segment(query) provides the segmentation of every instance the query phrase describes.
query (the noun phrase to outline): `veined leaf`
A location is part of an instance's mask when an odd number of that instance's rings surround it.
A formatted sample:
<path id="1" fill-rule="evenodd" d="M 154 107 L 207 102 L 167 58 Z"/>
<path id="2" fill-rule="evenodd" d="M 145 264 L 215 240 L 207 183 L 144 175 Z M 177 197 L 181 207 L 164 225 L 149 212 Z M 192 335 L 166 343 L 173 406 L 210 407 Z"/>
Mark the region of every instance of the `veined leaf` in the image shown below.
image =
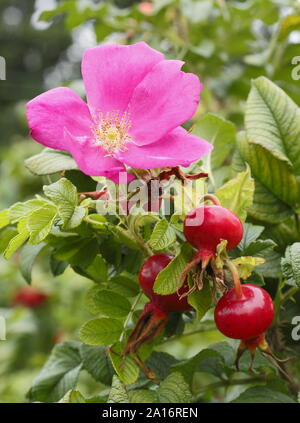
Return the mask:
<path id="1" fill-rule="evenodd" d="M 17 222 L 24 217 L 28 216 L 33 212 L 47 205 L 48 201 L 47 200 L 39 199 L 34 199 L 24 202 L 19 202 L 10 207 L 9 212 L 8 210 L 9 216 L 9 217 L 12 223 L 16 223 Z"/>
<path id="2" fill-rule="evenodd" d="M 47 175 L 68 170 L 79 169 L 74 159 L 66 152 L 54 150 L 47 148 L 38 154 L 33 156 L 25 161 L 25 165 L 33 174 L 41 176 L 43 175 Z"/>
<path id="3" fill-rule="evenodd" d="M 96 319 L 92 319 L 83 325 L 80 331 L 80 338 L 85 344 L 90 345 L 98 346 L 112 344 L 118 340 L 122 332 L 123 328 L 122 324 L 119 320 L 108 318 L 100 318 Z"/>
<path id="4" fill-rule="evenodd" d="M 107 403 L 129 403 L 129 398 L 125 387 L 116 375 L 113 378 L 113 380 L 111 390 L 108 399 Z"/>
<path id="5" fill-rule="evenodd" d="M 50 356 L 39 375 L 33 381 L 29 394 L 29 398 L 34 401 L 47 402 L 55 402 L 62 398 L 69 390 L 75 387 L 82 365 L 79 349 L 79 343 L 75 342 L 67 342 L 55 346 Z"/>
<path id="6" fill-rule="evenodd" d="M 252 81 L 252 86 L 248 97 L 245 118 L 245 122 L 247 138 L 250 143 L 259 145 L 270 152 L 270 154 L 279 160 L 285 162 L 290 169 L 293 168 L 293 172 L 298 175 L 300 174 L 300 109 L 283 90 L 265 77 L 260 77 Z"/>
<path id="7" fill-rule="evenodd" d="M 161 403 L 188 403 L 192 401 L 192 396 L 188 386 L 181 373 L 175 372 L 169 375 L 160 385 L 156 392 Z"/>
<path id="8" fill-rule="evenodd" d="M 300 287 L 300 243 L 298 242 L 287 247 L 285 254 L 285 257 L 281 259 L 281 264 L 282 272 L 285 278 L 287 283 L 291 285 Z"/>
<path id="9" fill-rule="evenodd" d="M 122 354 L 124 349 L 124 344 L 120 342 L 116 342 L 111 348 L 109 355 L 113 366 L 117 374 L 120 379 L 125 385 L 129 385 L 135 383 L 139 375 L 139 368 L 130 355 L 123 356 Z"/>
<path id="10" fill-rule="evenodd" d="M 182 244 L 180 253 L 159 273 L 155 281 L 153 289 L 155 293 L 163 295 L 167 295 L 175 293 L 179 287 L 179 278 L 181 273 L 184 269 L 187 264 L 191 259 L 193 252 L 192 248 L 188 243 Z M 184 281 L 181 281 L 181 287 Z"/>
<path id="11" fill-rule="evenodd" d="M 65 227 L 70 224 L 72 225 L 72 218 L 73 220 L 73 226 L 76 225 L 76 214 L 74 218 L 75 210 L 77 206 L 77 189 L 70 181 L 65 178 L 61 178 L 61 179 L 54 183 L 50 185 L 43 187 L 44 192 L 47 197 L 52 200 L 57 207 L 59 215 L 63 221 Z M 77 220 L 78 218 L 78 213 L 82 220 L 85 215 L 86 214 L 82 215 L 81 209 L 77 210 Z"/>
<path id="12" fill-rule="evenodd" d="M 18 233 L 15 237 L 11 239 L 6 249 L 3 254 L 4 258 L 8 259 L 12 256 L 17 249 L 20 248 L 29 237 L 29 232 L 27 228 L 27 218 L 24 218 L 19 221 L 17 228 L 18 229 Z"/>
<path id="13" fill-rule="evenodd" d="M 30 235 L 29 244 L 38 244 L 42 242 L 47 236 L 50 232 L 57 214 L 57 210 L 56 207 L 49 205 L 50 206 L 45 206 L 32 212 L 27 219 L 27 227 Z"/>
<path id="14" fill-rule="evenodd" d="M 254 182 L 250 174 L 250 169 L 248 168 L 245 172 L 241 172 L 233 179 L 232 179 L 216 191 L 216 195 L 219 199 L 223 207 L 228 208 L 234 212 L 239 216 L 242 221 L 245 221 L 247 214 L 247 207 L 251 206 L 253 202 L 254 188 Z"/>
<path id="15" fill-rule="evenodd" d="M 165 249 L 176 241 L 176 234 L 174 230 L 165 218 L 164 218 L 157 222 L 156 224 L 151 235 L 149 242 L 150 247 L 157 251 L 159 251 Z"/>
<path id="16" fill-rule="evenodd" d="M 108 317 L 112 317 L 121 318 L 126 316 L 130 312 L 131 306 L 130 302 L 126 298 L 121 295 L 109 290 L 102 289 L 95 291 L 94 298 L 93 297 L 94 310 L 97 310 L 97 312 Z"/>

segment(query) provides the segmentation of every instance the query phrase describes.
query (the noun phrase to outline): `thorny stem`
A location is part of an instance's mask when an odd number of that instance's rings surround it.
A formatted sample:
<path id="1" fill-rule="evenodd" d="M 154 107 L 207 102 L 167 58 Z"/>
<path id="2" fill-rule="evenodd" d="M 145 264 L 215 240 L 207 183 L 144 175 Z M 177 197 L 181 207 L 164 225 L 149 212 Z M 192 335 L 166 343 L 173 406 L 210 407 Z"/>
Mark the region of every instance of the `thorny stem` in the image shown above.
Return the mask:
<path id="1" fill-rule="evenodd" d="M 240 280 L 237 268 L 236 267 L 231 260 L 230 261 L 229 259 L 224 262 L 232 274 L 234 282 L 234 286 L 236 294 L 239 298 L 243 297 L 243 294 Z"/>

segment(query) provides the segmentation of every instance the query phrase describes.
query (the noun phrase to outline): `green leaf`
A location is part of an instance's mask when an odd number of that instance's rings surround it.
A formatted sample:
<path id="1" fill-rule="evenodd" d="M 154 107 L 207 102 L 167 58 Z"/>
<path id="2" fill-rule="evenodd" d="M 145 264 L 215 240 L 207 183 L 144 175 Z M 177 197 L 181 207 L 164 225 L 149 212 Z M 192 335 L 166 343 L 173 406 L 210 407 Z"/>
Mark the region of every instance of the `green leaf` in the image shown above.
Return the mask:
<path id="1" fill-rule="evenodd" d="M 164 218 L 157 222 L 156 224 L 151 235 L 149 242 L 150 247 L 157 251 L 159 251 L 165 249 L 176 241 L 176 234 L 174 230 L 165 218 Z"/>
<path id="2" fill-rule="evenodd" d="M 299 142 L 300 136 L 300 109 L 288 96 L 285 92 L 265 77 L 260 77 L 252 81 L 252 85 L 247 102 L 245 118 L 245 124 L 247 137 L 249 142 L 260 146 L 267 150 L 276 158 L 280 161 L 285 163 L 295 174 L 300 175 L 300 146 Z M 288 198 L 293 199 L 289 195 Z"/>
<path id="3" fill-rule="evenodd" d="M 59 402 L 60 403 L 84 403 L 88 402 L 86 400 L 80 392 L 76 390 L 69 390 Z"/>
<path id="4" fill-rule="evenodd" d="M 85 270 L 85 271 L 94 281 L 99 282 L 103 282 L 107 280 L 107 271 L 108 273 L 107 265 L 101 254 L 97 254 L 93 261 Z"/>
<path id="5" fill-rule="evenodd" d="M 201 320 L 203 316 L 204 316 L 211 306 L 212 302 L 212 299 L 210 286 L 208 281 L 204 281 L 203 286 L 201 290 L 197 290 L 188 296 L 188 302 L 197 312 L 197 320 Z"/>
<path id="6" fill-rule="evenodd" d="M 102 383 L 106 385 L 111 385 L 113 374 L 114 376 L 114 370 L 105 347 L 101 346 L 97 346 L 93 347 L 82 344 L 80 347 L 80 353 L 82 358 L 83 368 L 97 381 Z"/>
<path id="7" fill-rule="evenodd" d="M 16 229 L 15 228 L 7 227 L 9 228 L 5 228 L 2 232 L 1 230 L 0 243 L 0 253 L 3 253 L 7 247 L 11 239 L 13 239 L 18 233 Z"/>
<path id="8" fill-rule="evenodd" d="M 124 274 L 123 276 L 122 274 L 117 276 L 112 277 L 109 281 L 109 288 L 113 291 L 117 292 L 122 295 L 126 297 L 133 297 L 137 296 L 140 290 L 139 284 L 129 276 L 128 277 Z"/>
<path id="9" fill-rule="evenodd" d="M 215 146 L 210 155 L 204 156 L 204 167 L 209 171 L 220 167 L 233 148 L 236 134 L 236 129 L 233 123 L 218 116 L 213 114 L 207 113 L 200 117 L 197 122 L 196 126 L 193 130 L 193 134 L 198 136 L 208 141 Z"/>
<path id="10" fill-rule="evenodd" d="M 250 174 L 250 169 L 248 168 L 245 172 L 241 172 L 234 178 L 229 181 L 224 185 L 217 190 L 215 194 L 219 199 L 223 207 L 230 209 L 238 215 L 242 221 L 245 221 L 247 214 L 247 207 L 251 206 L 253 202 L 254 188 L 254 182 Z"/>
<path id="11" fill-rule="evenodd" d="M 0 211 L 0 229 L 4 228 L 5 226 L 9 225 L 10 221 L 9 212 L 9 210 L 7 209 Z"/>
<path id="12" fill-rule="evenodd" d="M 41 251 L 45 246 L 44 242 L 36 245 L 32 245 L 28 244 L 23 247 L 20 256 L 20 271 L 26 282 L 30 284 L 32 280 L 32 271 L 34 263 L 37 257 Z"/>
<path id="13" fill-rule="evenodd" d="M 145 363 L 154 373 L 157 377 L 161 380 L 165 379 L 170 373 L 171 369 L 171 367 L 177 363 L 178 363 L 178 360 L 168 353 L 162 352 L 153 351 L 150 356 L 146 361 Z"/>
<path id="14" fill-rule="evenodd" d="M 160 385 L 156 392 L 160 403 L 190 403 L 192 399 L 192 396 L 188 386 L 180 372 L 174 372 L 167 377 Z"/>
<path id="15" fill-rule="evenodd" d="M 243 249 L 242 255 L 247 256 L 258 256 L 263 257 L 271 253 L 276 246 L 276 244 L 273 240 L 267 239 L 265 240 L 258 240 L 252 243 L 244 250 Z"/>
<path id="16" fill-rule="evenodd" d="M 82 208 L 77 208 L 77 189 L 70 181 L 65 178 L 61 178 L 61 179 L 54 183 L 50 185 L 43 187 L 44 192 L 47 197 L 54 202 L 57 207 L 59 215 L 63 221 L 65 227 L 72 227 L 72 224 L 78 226 L 85 215 L 85 210 L 82 216 Z M 77 222 L 79 217 L 79 223 Z"/>
<path id="17" fill-rule="evenodd" d="M 112 346 L 109 353 L 110 358 L 115 371 L 120 379 L 125 385 L 129 385 L 135 383 L 138 378 L 139 374 L 139 368 L 131 356 L 127 354 L 124 358 L 123 354 L 124 348 L 124 343 L 118 342 Z"/>
<path id="18" fill-rule="evenodd" d="M 29 233 L 27 227 L 27 220 L 28 219 L 24 218 L 19 221 L 17 228 L 18 229 L 18 233 L 15 237 L 11 239 L 8 245 L 3 254 L 4 258 L 8 259 L 12 256 L 17 249 L 20 248 L 29 237 Z"/>
<path id="19" fill-rule="evenodd" d="M 156 278 L 153 289 L 155 293 L 163 295 L 167 295 L 175 293 L 180 286 L 182 286 L 184 280 L 179 287 L 179 278 L 181 273 L 185 267 L 191 259 L 193 252 L 193 250 L 189 244 L 185 243 L 182 244 L 180 253 L 160 272 Z"/>
<path id="20" fill-rule="evenodd" d="M 9 217 L 12 223 L 16 223 L 17 222 L 21 219 L 27 216 L 28 216 L 36 210 L 37 210 L 43 207 L 43 206 L 47 206 L 48 202 L 47 200 L 38 199 L 34 199 L 26 202 L 19 202 L 10 207 L 9 212 Z"/>
<path id="21" fill-rule="evenodd" d="M 74 212 L 70 219 L 66 225 L 66 229 L 73 229 L 79 226 L 82 222 L 85 217 L 86 217 L 87 213 L 87 209 L 83 207 L 79 206 L 76 206 L 74 210 Z"/>
<path id="22" fill-rule="evenodd" d="M 222 356 L 218 352 L 211 349 L 204 349 L 196 355 L 189 359 L 172 366 L 172 370 L 181 373 L 188 384 L 192 385 L 193 380 L 194 376 L 197 371 L 201 371 L 214 374 L 218 376 L 218 368 L 223 362 Z"/>
<path id="23" fill-rule="evenodd" d="M 281 266 L 283 275 L 286 279 L 286 283 L 290 285 L 300 287 L 300 243 L 298 242 L 292 245 L 287 247 L 285 254 L 285 257 L 281 259 Z"/>
<path id="24" fill-rule="evenodd" d="M 95 291 L 93 300 L 94 304 L 94 310 L 97 310 L 97 312 L 108 317 L 112 317 L 121 318 L 126 316 L 130 312 L 131 306 L 130 302 L 126 298 L 121 295 L 111 291 L 102 289 Z"/>
<path id="25" fill-rule="evenodd" d="M 67 170 L 71 170 L 78 169 L 77 165 L 73 158 L 68 154 L 70 153 L 49 149 L 47 148 L 40 153 L 30 158 L 25 161 L 25 165 L 33 174 L 41 176 L 55 173 L 60 172 Z"/>
<path id="26" fill-rule="evenodd" d="M 83 325 L 80 331 L 80 338 L 85 344 L 92 345 L 107 345 L 112 344 L 118 340 L 122 332 L 123 328 L 122 324 L 119 320 L 108 318 L 97 318 L 89 321 Z"/>
<path id="27" fill-rule="evenodd" d="M 250 257 L 244 256 L 246 257 L 239 257 L 231 261 L 236 265 L 240 278 L 247 280 L 251 275 L 255 267 L 260 265 L 264 263 L 265 261 L 263 258 L 259 257 Z"/>
<path id="28" fill-rule="evenodd" d="M 244 251 L 247 247 L 259 237 L 264 230 L 263 226 L 254 225 L 249 223 L 244 223 L 243 228 L 243 237 L 238 246 L 239 251 Z"/>
<path id="29" fill-rule="evenodd" d="M 116 375 L 115 377 L 114 375 L 112 385 L 107 402 L 110 403 L 129 403 L 129 398 L 125 387 Z"/>
<path id="30" fill-rule="evenodd" d="M 143 389 L 135 389 L 137 390 L 132 390 L 128 391 L 128 395 L 130 403 L 157 403 L 158 401 L 157 395 L 155 391 L 151 390 Z"/>
<path id="31" fill-rule="evenodd" d="M 27 219 L 27 227 L 30 235 L 29 244 L 38 244 L 42 242 L 47 236 L 50 232 L 54 223 L 57 214 L 57 210 L 54 206 L 45 206 L 31 213 Z"/>
<path id="32" fill-rule="evenodd" d="M 31 401 L 50 402 L 55 402 L 62 398 L 69 390 L 74 388 L 76 384 L 82 365 L 79 350 L 79 343 L 75 342 L 67 342 L 65 343 L 56 345 L 53 349 L 50 356 L 39 375 L 33 380 L 32 386 L 28 394 Z"/>
<path id="33" fill-rule="evenodd" d="M 257 269 L 264 277 L 269 278 L 279 278 L 281 275 L 281 266 L 280 264 L 281 256 L 278 252 L 274 251 L 273 252 L 265 257 L 265 263 L 261 264 Z"/>
<path id="34" fill-rule="evenodd" d="M 134 237 L 130 231 L 123 228 L 119 226 L 110 225 L 109 228 L 110 230 L 113 234 L 118 242 L 125 245 L 131 249 L 135 249 L 139 250 L 139 246 L 138 246 Z"/>
<path id="35" fill-rule="evenodd" d="M 289 396 L 280 392 L 273 391 L 263 386 L 258 386 L 254 387 L 248 389 L 242 393 L 239 397 L 232 401 L 234 403 L 297 403 Z"/>

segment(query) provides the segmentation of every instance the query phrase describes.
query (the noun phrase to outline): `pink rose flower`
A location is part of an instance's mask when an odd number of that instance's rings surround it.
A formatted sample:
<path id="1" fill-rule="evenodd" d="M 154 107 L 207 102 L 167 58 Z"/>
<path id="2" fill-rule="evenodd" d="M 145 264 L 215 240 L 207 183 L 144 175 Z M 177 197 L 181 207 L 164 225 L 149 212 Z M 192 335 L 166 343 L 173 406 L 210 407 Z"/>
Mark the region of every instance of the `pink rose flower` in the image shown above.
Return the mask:
<path id="1" fill-rule="evenodd" d="M 164 55 L 142 42 L 132 45 L 125 46 L 113 44 L 87 49 L 84 54 L 82 62 L 82 72 L 87 98 L 87 104 L 71 89 L 64 87 L 52 89 L 36 97 L 27 104 L 27 117 L 32 138 L 44 145 L 51 148 L 70 152 L 82 171 L 91 176 L 105 176 L 117 182 L 119 172 L 126 170 L 124 164 L 134 168 L 144 169 L 166 167 L 179 165 L 186 166 L 211 151 L 212 145 L 187 132 L 180 125 L 192 117 L 198 106 L 200 92 L 202 87 L 197 76 L 193 74 L 182 72 L 181 68 L 184 62 L 175 60 L 164 60 Z"/>

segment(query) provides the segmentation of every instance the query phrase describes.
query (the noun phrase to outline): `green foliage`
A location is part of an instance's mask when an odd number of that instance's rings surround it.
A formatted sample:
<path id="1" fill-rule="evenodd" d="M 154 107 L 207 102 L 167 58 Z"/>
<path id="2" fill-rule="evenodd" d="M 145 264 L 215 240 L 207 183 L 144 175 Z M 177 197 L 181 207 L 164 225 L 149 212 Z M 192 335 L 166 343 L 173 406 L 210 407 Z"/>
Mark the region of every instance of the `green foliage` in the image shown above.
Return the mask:
<path id="1" fill-rule="evenodd" d="M 80 337 L 83 342 L 89 345 L 106 345 L 111 344 L 118 340 L 122 332 L 123 327 L 120 321 L 115 319 L 107 318 L 99 318 L 88 321 L 81 329 L 80 332 Z"/>
<path id="2" fill-rule="evenodd" d="M 286 279 L 286 283 L 290 285 L 296 286 L 300 287 L 300 243 L 295 243 L 287 248 L 285 254 L 284 258 L 281 259 L 281 265 L 283 274 Z"/>

